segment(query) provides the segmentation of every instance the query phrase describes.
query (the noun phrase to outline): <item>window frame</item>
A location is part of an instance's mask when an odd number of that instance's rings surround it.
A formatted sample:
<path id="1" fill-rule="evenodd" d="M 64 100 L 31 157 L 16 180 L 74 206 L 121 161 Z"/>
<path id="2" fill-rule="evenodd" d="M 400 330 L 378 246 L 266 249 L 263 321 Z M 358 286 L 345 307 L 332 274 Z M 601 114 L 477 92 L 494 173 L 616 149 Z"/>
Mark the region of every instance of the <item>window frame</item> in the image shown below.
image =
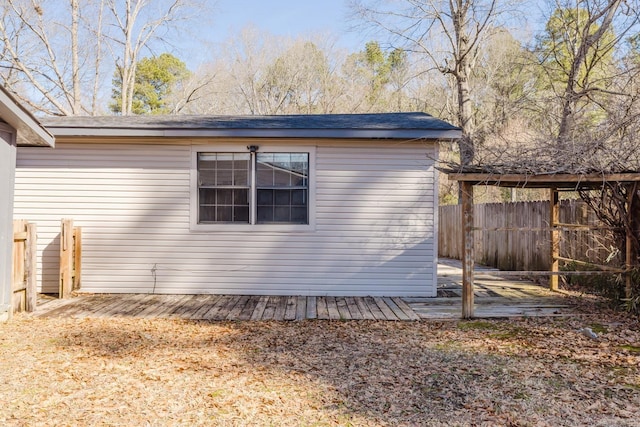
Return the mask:
<path id="1" fill-rule="evenodd" d="M 190 231 L 221 232 L 282 232 L 286 233 L 303 232 L 315 232 L 316 212 L 315 201 L 316 189 L 315 168 L 316 146 L 308 145 L 293 145 L 289 146 L 265 144 L 261 146 L 261 141 L 250 141 L 245 144 L 239 145 L 191 145 L 190 187 Z M 198 153 L 249 153 L 248 145 L 258 145 L 257 153 L 308 153 L 309 158 L 308 195 L 308 224 L 280 223 L 269 223 L 265 224 L 255 223 L 198 223 L 199 210 L 198 161 Z M 249 212 L 250 218 L 257 214 L 257 208 L 255 174 L 255 170 L 250 170 L 251 177 Z M 255 165 L 252 159 L 251 166 Z"/>

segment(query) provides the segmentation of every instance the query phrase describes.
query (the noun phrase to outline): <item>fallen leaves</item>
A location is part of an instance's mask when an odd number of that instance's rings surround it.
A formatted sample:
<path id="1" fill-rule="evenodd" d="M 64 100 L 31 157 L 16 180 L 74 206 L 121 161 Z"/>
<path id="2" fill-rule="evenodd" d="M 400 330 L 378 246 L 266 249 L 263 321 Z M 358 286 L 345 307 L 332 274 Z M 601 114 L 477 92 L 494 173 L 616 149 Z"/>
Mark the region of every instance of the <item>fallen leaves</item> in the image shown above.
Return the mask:
<path id="1" fill-rule="evenodd" d="M 145 319 L 66 319 L 21 317 L 0 326 L 0 381 L 3 385 L 0 425 L 167 425 L 293 425 L 565 425 L 633 425 L 640 414 L 640 336 L 637 319 L 607 312 L 573 318 L 502 320 L 475 322 L 375 322 L 371 321 L 237 322 L 216 323 Z M 588 326 L 598 333 L 598 340 L 588 338 L 578 331 Z"/>

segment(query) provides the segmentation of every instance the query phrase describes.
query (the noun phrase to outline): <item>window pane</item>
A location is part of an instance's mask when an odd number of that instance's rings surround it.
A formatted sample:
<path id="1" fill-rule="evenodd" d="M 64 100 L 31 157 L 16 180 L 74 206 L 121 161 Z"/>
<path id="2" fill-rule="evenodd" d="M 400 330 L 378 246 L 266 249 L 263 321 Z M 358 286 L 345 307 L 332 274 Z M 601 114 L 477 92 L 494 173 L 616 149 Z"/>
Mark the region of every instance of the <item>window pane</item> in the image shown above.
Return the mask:
<path id="1" fill-rule="evenodd" d="M 215 220 L 215 207 L 205 206 L 200 206 L 199 211 L 199 220 L 201 223 L 206 222 L 214 222 Z"/>
<path id="2" fill-rule="evenodd" d="M 249 183 L 250 153 L 198 153 L 199 217 L 198 222 L 249 222 Z"/>
<path id="3" fill-rule="evenodd" d="M 291 199 L 291 203 L 294 205 L 306 205 L 307 195 L 306 197 L 307 190 L 292 190 Z"/>
<path id="4" fill-rule="evenodd" d="M 274 171 L 274 177 L 273 182 L 274 186 L 279 187 L 286 187 L 291 185 L 291 172 L 288 170 L 275 168 Z"/>
<path id="5" fill-rule="evenodd" d="M 233 214 L 232 216 L 233 210 L 231 206 L 218 206 L 216 209 L 217 215 L 216 220 L 219 222 L 232 222 Z"/>
<path id="6" fill-rule="evenodd" d="M 208 189 L 200 189 L 199 192 L 199 201 L 201 206 L 206 205 L 215 205 L 216 201 L 216 190 L 214 189 L 210 189 L 206 188 Z"/>
<path id="7" fill-rule="evenodd" d="M 213 170 L 200 170 L 199 173 L 199 185 L 202 186 L 214 186 L 215 184 L 215 171 Z"/>
<path id="8" fill-rule="evenodd" d="M 273 168 L 269 165 L 261 164 L 259 163 L 257 167 L 256 182 L 257 186 L 273 186 Z"/>
<path id="9" fill-rule="evenodd" d="M 234 171 L 233 184 L 239 186 L 248 186 L 249 184 L 249 176 L 248 169 L 235 169 Z"/>
<path id="10" fill-rule="evenodd" d="M 291 204 L 290 191 L 291 190 L 275 190 L 274 192 L 275 200 L 274 204 L 276 205 L 283 206 L 287 206 Z"/>
<path id="11" fill-rule="evenodd" d="M 282 207 L 276 206 L 274 209 L 274 222 L 290 222 L 290 209 L 287 205 L 286 207 Z"/>
<path id="12" fill-rule="evenodd" d="M 256 154 L 257 158 L 256 158 L 258 163 L 268 163 L 272 164 L 274 161 L 274 153 L 258 153 Z"/>
<path id="13" fill-rule="evenodd" d="M 203 170 L 207 169 L 210 170 L 215 169 L 215 165 L 217 157 L 215 153 L 214 154 L 204 153 L 199 153 L 198 156 L 198 168 L 199 170 Z"/>
<path id="14" fill-rule="evenodd" d="M 247 205 L 248 207 L 248 194 L 249 190 L 248 189 L 245 189 L 241 190 L 234 190 L 234 205 Z"/>
<path id="15" fill-rule="evenodd" d="M 257 217 L 256 219 L 258 223 L 266 223 L 273 222 L 273 207 L 270 205 L 264 206 L 260 206 L 260 204 L 257 208 Z"/>
<path id="16" fill-rule="evenodd" d="M 232 205 L 233 203 L 233 190 L 227 189 L 223 190 L 217 190 L 217 194 L 216 203 L 219 205 Z"/>
<path id="17" fill-rule="evenodd" d="M 248 170 L 249 168 L 249 157 L 247 154 L 246 159 L 244 156 L 238 155 L 234 157 L 234 161 L 233 165 L 235 170 L 242 170 L 240 169 Z"/>
<path id="18" fill-rule="evenodd" d="M 235 206 L 234 209 L 234 222 L 244 222 L 248 223 L 249 221 L 249 209 L 248 205 L 243 207 Z"/>
<path id="19" fill-rule="evenodd" d="M 258 166 L 257 171 L 257 222 L 262 223 L 270 222 L 279 223 L 290 223 L 303 224 L 308 223 L 308 177 L 309 153 L 257 153 Z"/>
<path id="20" fill-rule="evenodd" d="M 221 186 L 229 186 L 233 185 L 233 171 L 229 169 L 217 169 L 216 172 L 216 185 Z"/>
<path id="21" fill-rule="evenodd" d="M 260 188 L 257 192 L 257 201 L 258 205 L 273 205 L 273 190 L 260 190 Z"/>
<path id="22" fill-rule="evenodd" d="M 291 222 L 293 223 L 304 224 L 308 223 L 308 216 L 307 212 L 308 212 L 306 207 L 292 207 L 291 210 Z"/>

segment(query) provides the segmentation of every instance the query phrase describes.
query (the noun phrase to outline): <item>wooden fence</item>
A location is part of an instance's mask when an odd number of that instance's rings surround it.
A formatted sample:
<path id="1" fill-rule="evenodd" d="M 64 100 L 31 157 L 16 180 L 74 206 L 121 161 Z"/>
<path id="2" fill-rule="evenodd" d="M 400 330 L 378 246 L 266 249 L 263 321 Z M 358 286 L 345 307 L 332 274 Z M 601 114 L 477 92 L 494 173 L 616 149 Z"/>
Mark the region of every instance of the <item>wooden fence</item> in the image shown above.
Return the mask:
<path id="1" fill-rule="evenodd" d="M 474 205 L 474 226 L 475 256 L 476 262 L 503 270 L 522 271 L 541 271 L 548 270 L 550 265 L 550 232 L 549 223 L 550 207 L 548 201 L 482 204 Z M 607 230 L 590 230 L 571 227 L 560 227 L 560 257 L 600 264 L 607 263 L 607 258 L 611 258 L 608 263 L 617 266 L 622 265 L 624 254 L 617 254 L 611 233 Z M 439 256 L 462 259 L 461 234 L 461 205 L 440 206 L 439 213 Z M 595 214 L 584 202 L 577 200 L 563 200 L 560 204 L 560 223 L 596 226 L 601 225 Z"/>
<path id="2" fill-rule="evenodd" d="M 63 219 L 61 223 L 60 246 L 60 269 L 59 292 L 59 298 L 66 298 L 70 296 L 73 291 L 80 289 L 81 269 L 81 254 L 82 250 L 81 237 L 81 227 L 73 227 L 73 219 Z"/>
<path id="3" fill-rule="evenodd" d="M 35 310 L 36 304 L 36 225 L 23 220 L 15 220 L 13 223 L 13 253 L 12 276 L 12 306 L 14 312 L 26 311 L 31 312 Z"/>

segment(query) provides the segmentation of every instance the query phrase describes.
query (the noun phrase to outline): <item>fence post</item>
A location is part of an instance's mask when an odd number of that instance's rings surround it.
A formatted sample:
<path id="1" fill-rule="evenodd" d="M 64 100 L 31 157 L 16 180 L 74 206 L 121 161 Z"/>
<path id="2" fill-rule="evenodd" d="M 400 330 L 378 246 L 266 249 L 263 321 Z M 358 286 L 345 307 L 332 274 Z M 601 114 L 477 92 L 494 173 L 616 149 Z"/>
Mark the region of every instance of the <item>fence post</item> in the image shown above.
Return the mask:
<path id="1" fill-rule="evenodd" d="M 25 260 L 25 244 L 27 237 L 25 232 L 26 220 L 13 220 L 12 258 L 11 291 L 10 303 L 12 313 L 23 311 L 25 308 L 25 289 L 24 282 L 26 265 Z"/>
<path id="2" fill-rule="evenodd" d="M 32 312 L 36 310 L 37 294 L 36 286 L 37 284 L 36 270 L 37 260 L 37 228 L 35 223 L 26 223 L 26 230 L 27 235 L 26 246 L 25 260 L 26 280 L 26 299 L 25 308 L 27 312 Z"/>
<path id="3" fill-rule="evenodd" d="M 59 298 L 66 298 L 70 296 L 73 288 L 72 276 L 73 254 L 73 219 L 62 219 L 61 223 L 60 244 L 60 268 L 59 291 Z"/>
<path id="4" fill-rule="evenodd" d="M 559 278 L 557 274 L 559 271 L 559 263 L 560 247 L 559 230 L 556 228 L 560 218 L 559 213 L 559 196 L 556 188 L 550 188 L 550 211 L 549 213 L 550 217 L 549 221 L 550 231 L 550 255 L 551 259 L 550 268 L 550 273 L 555 273 L 550 276 L 549 285 L 550 290 L 557 291 L 558 287 Z"/>
<path id="5" fill-rule="evenodd" d="M 73 230 L 74 243 L 73 248 L 73 290 L 79 290 L 81 286 L 81 273 L 82 239 L 82 231 L 81 227 L 75 227 Z"/>

